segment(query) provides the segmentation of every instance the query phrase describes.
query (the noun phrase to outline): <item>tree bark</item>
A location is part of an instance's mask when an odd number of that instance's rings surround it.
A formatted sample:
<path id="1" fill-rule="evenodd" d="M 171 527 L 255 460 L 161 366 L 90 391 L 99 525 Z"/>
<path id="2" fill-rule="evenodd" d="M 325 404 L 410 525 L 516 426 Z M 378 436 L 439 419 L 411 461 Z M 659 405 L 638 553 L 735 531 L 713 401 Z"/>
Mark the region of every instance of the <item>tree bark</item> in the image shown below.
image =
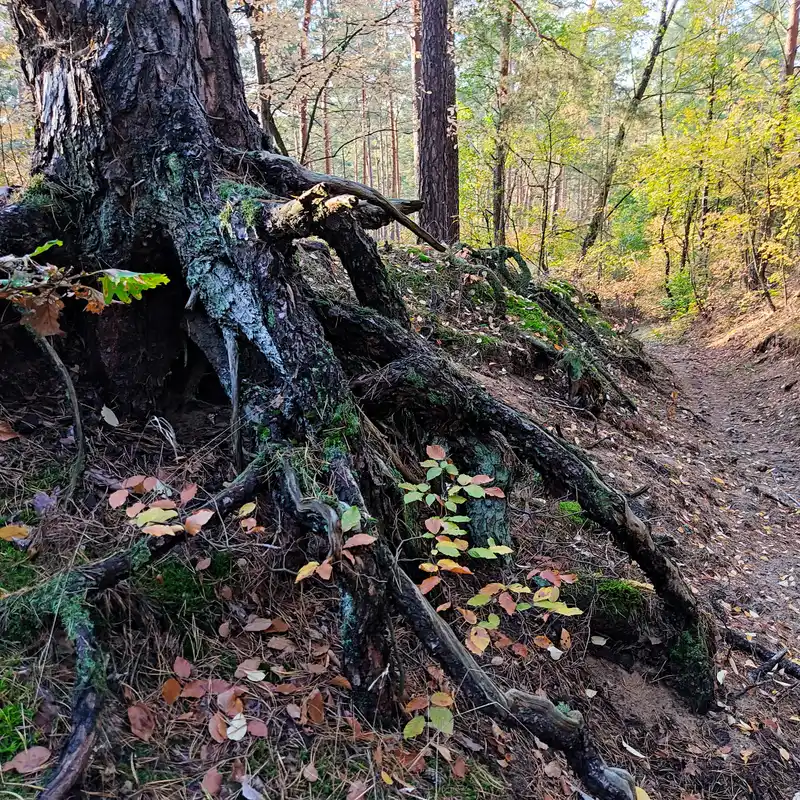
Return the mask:
<path id="1" fill-rule="evenodd" d="M 455 77 L 447 0 L 421 0 L 422 24 L 422 89 L 420 100 L 419 172 L 418 177 L 419 193 L 426 203 L 420 215 L 421 225 L 447 244 L 452 244 L 459 240 L 458 191 L 458 164 Z"/>
<path id="2" fill-rule="evenodd" d="M 492 199 L 493 203 L 493 238 L 494 246 L 504 246 L 506 242 L 506 210 L 505 205 L 506 185 L 506 161 L 507 157 L 506 124 L 508 97 L 508 85 L 510 62 L 510 42 L 513 19 L 513 7 L 507 10 L 500 27 L 501 40 L 497 97 L 497 113 L 495 129 L 495 149 L 493 161 Z"/>

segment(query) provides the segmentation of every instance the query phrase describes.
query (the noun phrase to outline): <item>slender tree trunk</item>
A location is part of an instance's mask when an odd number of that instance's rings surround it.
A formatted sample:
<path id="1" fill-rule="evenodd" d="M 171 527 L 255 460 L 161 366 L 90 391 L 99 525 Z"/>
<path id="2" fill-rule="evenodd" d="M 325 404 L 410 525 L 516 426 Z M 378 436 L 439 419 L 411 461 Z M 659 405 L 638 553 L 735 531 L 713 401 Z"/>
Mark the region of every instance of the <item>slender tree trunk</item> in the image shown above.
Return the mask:
<path id="1" fill-rule="evenodd" d="M 627 108 L 614 140 L 597 196 L 588 231 L 582 243 L 582 255 L 586 255 L 589 249 L 597 240 L 601 232 L 605 218 L 605 211 L 619 160 L 623 150 L 627 129 L 635 118 L 647 89 L 666 34 L 677 4 L 677 0 L 663 0 L 659 22 L 642 74 Z"/>
<path id="2" fill-rule="evenodd" d="M 497 111 L 495 131 L 495 148 L 493 162 L 493 184 L 492 188 L 493 212 L 493 240 L 495 246 L 503 246 L 506 242 L 506 224 L 505 203 L 507 144 L 506 122 L 508 99 L 508 86 L 510 63 L 510 42 L 513 19 L 513 7 L 509 7 L 502 22 L 500 31 L 501 41 L 498 88 L 497 93 Z"/>
<path id="3" fill-rule="evenodd" d="M 419 193 L 425 204 L 420 214 L 421 225 L 445 243 L 455 243 L 459 239 L 458 194 L 458 160 L 455 97 L 455 76 L 452 55 L 452 42 L 448 19 L 448 0 L 422 0 L 422 77 L 423 91 L 421 95 L 419 181 Z"/>
<path id="4" fill-rule="evenodd" d="M 422 29 L 421 0 L 411 0 L 411 48 L 412 70 L 412 113 L 414 160 L 414 175 L 419 176 L 419 138 L 421 110 L 422 76 Z"/>
<path id="5" fill-rule="evenodd" d="M 310 31 L 312 12 L 314 0 L 304 0 L 303 13 L 301 28 L 301 36 L 299 52 L 300 56 L 300 79 L 304 81 L 303 73 L 306 68 L 309 55 Z M 305 82 L 301 88 L 299 107 L 299 123 L 300 127 L 299 138 L 302 148 L 309 141 L 308 118 L 308 99 Z"/>

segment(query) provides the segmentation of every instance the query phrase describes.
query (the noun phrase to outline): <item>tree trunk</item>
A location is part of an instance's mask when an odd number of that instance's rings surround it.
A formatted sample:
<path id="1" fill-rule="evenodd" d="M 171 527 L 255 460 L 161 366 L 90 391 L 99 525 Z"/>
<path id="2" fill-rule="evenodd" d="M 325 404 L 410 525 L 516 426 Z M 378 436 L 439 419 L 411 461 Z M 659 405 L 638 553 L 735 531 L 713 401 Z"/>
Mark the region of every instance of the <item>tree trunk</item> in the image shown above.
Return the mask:
<path id="1" fill-rule="evenodd" d="M 510 41 L 513 19 L 513 8 L 508 8 L 500 28 L 501 42 L 497 99 L 497 113 L 495 131 L 495 149 L 493 163 L 493 186 L 492 190 L 493 210 L 493 241 L 495 246 L 504 246 L 506 242 L 506 231 L 505 196 L 507 147 L 506 136 L 506 121 L 508 98 L 508 84 L 510 61 Z"/>
<path id="2" fill-rule="evenodd" d="M 309 55 L 309 39 L 312 11 L 314 0 L 304 0 L 299 53 L 300 57 L 300 80 L 304 81 L 303 74 L 306 68 Z M 305 86 L 301 86 L 299 106 L 299 140 L 302 151 L 306 151 L 309 140 L 309 128 L 307 108 L 309 104 Z"/>
<path id="3" fill-rule="evenodd" d="M 419 140 L 421 109 L 422 77 L 422 31 L 421 0 L 411 0 L 411 49 L 412 71 L 412 107 L 413 129 L 414 165 L 414 175 L 419 176 Z"/>
<path id="4" fill-rule="evenodd" d="M 635 118 L 648 86 L 668 28 L 677 4 L 677 0 L 663 0 L 659 22 L 642 74 L 627 108 L 614 140 L 597 196 L 588 231 L 582 243 L 582 255 L 585 256 L 590 248 L 597 240 L 602 230 L 605 219 L 605 212 L 619 160 L 622 154 L 627 129 Z"/>
<path id="5" fill-rule="evenodd" d="M 422 92 L 420 96 L 420 152 L 418 180 L 420 197 L 425 198 L 426 204 L 420 216 L 421 224 L 437 238 L 450 244 L 459 240 L 458 193 L 458 166 L 457 133 L 455 113 L 455 78 L 448 18 L 448 0 L 422 0 Z"/>

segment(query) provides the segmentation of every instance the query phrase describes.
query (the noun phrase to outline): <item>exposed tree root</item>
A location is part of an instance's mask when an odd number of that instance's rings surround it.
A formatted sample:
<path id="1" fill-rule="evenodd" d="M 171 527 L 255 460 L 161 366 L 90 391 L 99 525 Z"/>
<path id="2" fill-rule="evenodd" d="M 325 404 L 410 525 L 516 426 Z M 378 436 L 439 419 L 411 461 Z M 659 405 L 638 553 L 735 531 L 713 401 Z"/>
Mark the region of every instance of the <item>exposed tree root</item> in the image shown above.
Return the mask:
<path id="1" fill-rule="evenodd" d="M 738 632 L 726 627 L 723 632 L 723 638 L 726 643 L 735 648 L 754 656 L 764 663 L 757 669 L 762 673 L 777 666 L 787 674 L 800 680 L 800 665 L 793 661 L 785 658 L 786 650 L 773 652 L 763 645 L 755 641 L 751 641 Z"/>
<path id="2" fill-rule="evenodd" d="M 83 474 L 85 466 L 85 439 L 83 430 L 82 417 L 76 391 L 71 375 L 55 349 L 47 338 L 37 334 L 33 334 L 41 348 L 51 360 L 64 384 L 67 396 L 71 407 L 73 418 L 73 436 L 77 451 L 73 464 L 70 470 L 70 479 L 63 498 L 65 501 L 71 499 L 79 481 Z"/>

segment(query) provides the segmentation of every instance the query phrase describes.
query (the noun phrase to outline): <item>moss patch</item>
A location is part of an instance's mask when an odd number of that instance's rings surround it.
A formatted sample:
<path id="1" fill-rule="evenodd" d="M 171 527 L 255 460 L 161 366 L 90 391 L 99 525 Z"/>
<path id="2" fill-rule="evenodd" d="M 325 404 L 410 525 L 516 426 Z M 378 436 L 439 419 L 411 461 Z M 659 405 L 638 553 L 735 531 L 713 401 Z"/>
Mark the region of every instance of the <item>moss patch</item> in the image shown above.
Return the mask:
<path id="1" fill-rule="evenodd" d="M 584 525 L 587 521 L 583 514 L 583 510 L 579 502 L 575 501 L 562 501 L 558 503 L 559 513 L 577 525 Z"/>
<path id="2" fill-rule="evenodd" d="M 507 300 L 508 313 L 518 317 L 520 327 L 539 334 L 554 344 L 564 345 L 565 337 L 565 330 L 561 323 L 546 313 L 538 303 L 513 293 L 509 292 Z"/>
<path id="3" fill-rule="evenodd" d="M 31 721 L 36 708 L 31 690 L 16 680 L 14 674 L 10 669 L 0 673 L 0 763 L 10 759 L 18 752 L 29 747 L 37 741 L 37 734 L 32 730 Z"/>
<path id="4" fill-rule="evenodd" d="M 674 671 L 673 680 L 678 691 L 685 696 L 694 709 L 700 712 L 706 711 L 714 699 L 713 662 L 704 638 L 696 629 L 685 629 L 680 635 L 669 653 L 670 663 Z"/>
<path id="5" fill-rule="evenodd" d="M 0 547 L 0 590 L 11 592 L 20 589 L 33 583 L 36 577 L 36 571 L 31 565 L 26 554 L 7 542 L 1 542 Z"/>
<path id="6" fill-rule="evenodd" d="M 617 579 L 607 579 L 596 583 L 596 590 L 598 598 L 598 603 L 606 613 L 610 613 L 622 617 L 629 618 L 643 609 L 644 605 L 644 598 L 640 590 L 626 581 Z"/>

